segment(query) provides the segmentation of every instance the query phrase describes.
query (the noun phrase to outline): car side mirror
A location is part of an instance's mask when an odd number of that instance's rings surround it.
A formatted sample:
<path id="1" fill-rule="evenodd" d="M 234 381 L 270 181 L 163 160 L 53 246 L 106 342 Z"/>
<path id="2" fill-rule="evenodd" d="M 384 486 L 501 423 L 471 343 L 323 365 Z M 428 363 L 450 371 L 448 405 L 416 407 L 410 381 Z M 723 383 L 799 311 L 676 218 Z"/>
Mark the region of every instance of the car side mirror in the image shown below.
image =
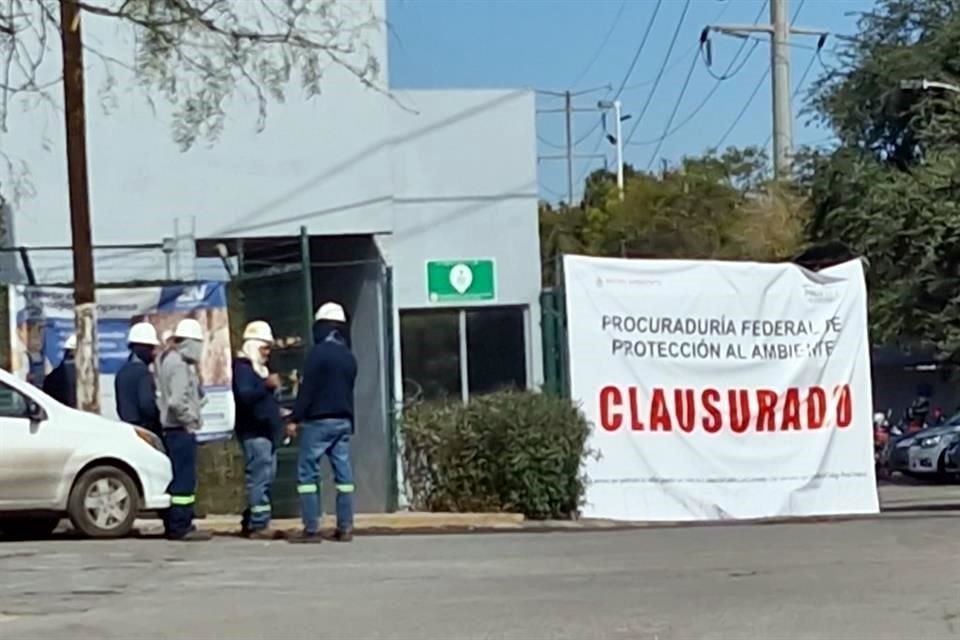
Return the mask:
<path id="1" fill-rule="evenodd" d="M 46 411 L 39 404 L 32 400 L 29 400 L 27 404 L 26 415 L 32 422 L 37 423 L 46 421 L 48 417 Z"/>

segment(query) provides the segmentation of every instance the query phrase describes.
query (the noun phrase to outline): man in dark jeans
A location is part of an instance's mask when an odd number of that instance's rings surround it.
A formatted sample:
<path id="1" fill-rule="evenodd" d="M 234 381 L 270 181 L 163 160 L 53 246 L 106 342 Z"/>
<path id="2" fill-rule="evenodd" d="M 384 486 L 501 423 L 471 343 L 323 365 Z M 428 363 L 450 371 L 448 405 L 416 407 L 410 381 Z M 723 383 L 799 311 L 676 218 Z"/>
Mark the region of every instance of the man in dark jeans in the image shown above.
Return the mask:
<path id="1" fill-rule="evenodd" d="M 172 465 L 173 477 L 168 490 L 171 496 L 171 505 L 165 521 L 165 534 L 169 539 L 187 541 L 205 541 L 212 538 L 210 532 L 198 530 L 193 523 L 197 481 L 197 449 L 196 432 L 202 427 L 200 384 L 197 368 L 203 354 L 204 336 L 200 322 L 187 317 L 178 324 L 174 333 L 176 347 L 161 357 L 158 378 L 160 397 L 161 421 L 165 446 Z"/>
<path id="2" fill-rule="evenodd" d="M 270 487 L 275 478 L 277 466 L 276 450 L 283 433 L 283 425 L 279 406 L 275 394 L 281 382 L 276 373 L 271 373 L 267 367 L 274 338 L 271 327 L 265 321 L 254 321 L 247 325 L 243 335 L 243 345 L 233 362 L 233 387 L 236 409 L 236 435 L 243 451 L 245 464 L 245 478 L 248 506 L 242 517 L 241 525 L 244 535 L 252 539 L 268 540 L 274 537 L 270 531 L 271 507 Z"/>
<path id="3" fill-rule="evenodd" d="M 337 492 L 336 503 L 337 525 L 335 539 L 344 542 L 352 541 L 354 484 L 350 455 L 350 443 L 354 428 L 354 389 L 357 373 L 357 362 L 351 351 L 345 312 L 339 304 L 328 301 L 317 310 L 313 331 L 314 345 L 306 359 L 303 376 L 291 420 L 301 425 L 298 464 L 298 492 L 300 496 L 303 531 L 289 540 L 293 542 L 314 543 L 321 541 L 319 530 L 321 507 L 319 496 L 320 462 L 325 454 L 330 460 Z"/>

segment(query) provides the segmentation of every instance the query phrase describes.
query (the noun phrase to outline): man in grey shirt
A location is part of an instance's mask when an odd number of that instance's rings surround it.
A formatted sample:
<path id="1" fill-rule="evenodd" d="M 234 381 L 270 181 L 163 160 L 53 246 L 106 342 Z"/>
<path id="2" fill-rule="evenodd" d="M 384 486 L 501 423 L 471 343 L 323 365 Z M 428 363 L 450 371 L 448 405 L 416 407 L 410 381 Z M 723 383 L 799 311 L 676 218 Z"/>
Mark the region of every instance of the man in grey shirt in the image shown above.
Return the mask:
<path id="1" fill-rule="evenodd" d="M 195 495 L 197 480 L 197 450 L 196 433 L 202 426 L 200 384 L 198 370 L 203 350 L 203 333 L 201 325 L 196 319 L 186 318 L 178 324 L 173 335 L 175 347 L 162 356 L 158 369 L 158 384 L 160 395 L 160 415 L 166 449 L 172 464 L 173 478 L 168 490 L 171 496 L 171 507 L 165 519 L 165 536 L 171 540 L 198 541 L 210 540 L 210 532 L 199 531 L 193 526 Z"/>

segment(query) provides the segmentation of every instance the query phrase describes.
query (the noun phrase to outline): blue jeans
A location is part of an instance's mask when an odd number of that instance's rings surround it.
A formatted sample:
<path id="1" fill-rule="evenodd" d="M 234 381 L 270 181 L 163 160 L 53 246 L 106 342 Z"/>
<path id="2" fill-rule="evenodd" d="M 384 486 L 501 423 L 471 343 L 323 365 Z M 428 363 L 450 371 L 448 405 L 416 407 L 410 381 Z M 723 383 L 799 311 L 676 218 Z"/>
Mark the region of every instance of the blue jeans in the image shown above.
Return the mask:
<path id="1" fill-rule="evenodd" d="M 165 446 L 172 465 L 173 478 L 168 488 L 171 499 L 171 506 L 165 518 L 165 533 L 168 538 L 180 538 L 193 530 L 194 507 L 197 482 L 197 445 L 195 434 L 184 429 L 166 429 L 163 434 Z"/>
<path id="2" fill-rule="evenodd" d="M 331 465 L 337 492 L 336 507 L 337 529 L 342 532 L 353 528 L 353 493 L 355 489 L 350 458 L 350 444 L 353 428 L 352 421 L 345 419 L 329 419 L 305 422 L 301 429 L 298 458 L 298 492 L 300 497 L 302 517 L 305 533 L 318 533 L 321 508 L 319 496 L 320 464 L 324 454 L 328 457 Z"/>
<path id="3" fill-rule="evenodd" d="M 259 437 L 241 439 L 240 444 L 244 455 L 245 465 L 245 481 L 248 507 L 243 515 L 242 528 L 246 531 L 266 530 L 271 520 L 271 504 L 270 487 L 276 476 L 277 460 L 274 444 L 271 439 Z"/>

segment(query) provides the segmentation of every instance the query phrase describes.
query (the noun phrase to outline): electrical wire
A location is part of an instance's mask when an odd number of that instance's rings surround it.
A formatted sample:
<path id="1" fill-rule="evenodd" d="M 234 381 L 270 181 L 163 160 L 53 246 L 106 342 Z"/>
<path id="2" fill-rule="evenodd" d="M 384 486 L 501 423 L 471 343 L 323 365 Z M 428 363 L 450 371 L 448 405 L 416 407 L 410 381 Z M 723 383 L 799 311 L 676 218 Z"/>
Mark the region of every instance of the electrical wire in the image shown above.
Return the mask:
<path id="1" fill-rule="evenodd" d="M 594 66 L 605 49 L 618 25 L 627 5 L 627 0 L 621 0 L 618 10 L 610 26 L 595 53 L 570 86 L 574 87 L 579 84 Z"/>
<path id="2" fill-rule="evenodd" d="M 670 71 L 682 65 L 692 55 L 696 55 L 700 47 L 699 43 L 689 48 L 668 65 L 666 71 Z M 624 87 L 625 90 L 632 90 L 649 86 L 655 82 L 655 78 L 649 78 L 649 79 L 630 84 Z M 722 6 L 720 10 L 710 22 L 715 23 L 721 19 L 733 3 L 728 1 L 722 3 Z M 765 0 L 765 3 L 770 0 Z"/>
<path id="3" fill-rule="evenodd" d="M 763 85 L 769 76 L 771 71 L 770 67 L 768 66 L 758 81 L 749 95 L 746 102 L 737 115 L 734 120 L 724 133 L 720 140 L 714 147 L 716 149 L 721 149 L 731 134 L 742 120 L 752 104 Z M 796 22 L 804 6 L 806 0 L 801 0 L 791 20 L 791 26 Z M 751 40 L 757 40 L 756 38 L 750 37 Z M 758 41 L 762 42 L 765 40 L 761 39 Z"/>
<path id="4" fill-rule="evenodd" d="M 731 75 L 731 69 L 736 61 L 747 45 L 748 41 L 745 39 L 741 41 L 740 46 L 735 54 L 731 63 L 723 74 L 719 76 L 714 74 L 706 55 L 704 43 L 699 43 L 699 52 L 701 56 L 705 61 L 708 72 L 716 80 L 720 81 L 728 79 L 739 72 L 746 65 L 746 59 Z M 769 4 L 769 0 L 764 0 L 753 22 L 755 26 L 763 16 Z M 754 48 L 759 45 L 759 42 L 754 42 Z M 747 57 L 752 54 L 753 50 L 752 48 Z"/>
<path id="5" fill-rule="evenodd" d="M 768 66 L 757 82 L 744 105 L 734 120 L 724 133 L 719 142 L 713 147 L 720 150 L 730 135 L 743 118 L 765 82 L 769 76 L 770 70 Z"/>
<path id="6" fill-rule="evenodd" d="M 565 150 L 566 146 L 561 144 L 557 144 L 547 139 L 541 135 L 537 133 L 537 140 L 542 144 L 548 147 L 556 149 Z"/>
<path id="7" fill-rule="evenodd" d="M 686 92 L 698 62 L 696 57 L 692 62 L 681 88 L 679 96 L 675 104 L 667 121 L 664 131 L 650 157 L 650 159 L 646 167 L 646 171 L 649 171 L 662 146 L 663 141 L 665 140 L 677 114 L 681 103 Z"/>
<path id="8" fill-rule="evenodd" d="M 716 81 L 714 85 L 695 108 L 675 127 L 671 131 L 669 124 L 660 136 L 645 141 L 630 142 L 630 146 L 647 146 L 651 144 L 658 144 L 658 149 L 663 140 L 677 132 L 687 124 L 707 105 L 719 88 L 722 82 L 736 76 L 747 64 L 760 43 L 755 41 L 743 60 L 738 60 L 749 42 L 743 40 L 724 72 L 720 76 L 710 72 Z M 769 0 L 765 0 L 752 23 L 757 24 L 762 17 L 768 5 Z M 682 91 L 674 108 L 674 112 L 671 116 L 670 121 L 674 118 L 684 95 Z M 695 65 L 690 70 L 684 84 L 686 88 Z M 702 42 L 699 46 L 700 52 L 706 61 Z M 710 70 L 709 63 L 706 68 Z"/>
<path id="9" fill-rule="evenodd" d="M 663 1 L 658 0 L 649 19 L 644 33 L 625 74 L 613 99 L 618 98 L 624 90 L 648 41 Z M 587 160 L 586 169 L 578 180 L 577 184 L 583 183 L 594 165 L 592 157 Z M 602 125 L 602 119 L 598 119 L 592 128 L 580 139 L 581 141 L 593 134 Z M 595 156 L 605 138 L 601 135 L 597 140 L 589 156 Z M 691 1 L 687 0 L 684 10 L 684 17 Z M 662 78 L 662 69 L 660 75 Z"/>
<path id="10" fill-rule="evenodd" d="M 666 55 L 660 69 L 655 82 L 649 93 L 647 98 L 628 135 L 623 144 L 629 144 L 637 130 L 644 116 L 650 105 L 665 71 L 667 65 L 675 47 L 683 24 L 692 0 L 686 0 L 679 20 L 671 38 Z"/>
<path id="11" fill-rule="evenodd" d="M 557 198 L 562 202 L 567 199 L 567 195 L 560 192 L 546 185 L 541 182 L 540 187 L 544 192 Z"/>
<path id="12" fill-rule="evenodd" d="M 654 138 L 640 141 L 629 142 L 630 146 L 648 146 L 652 144 L 656 144 L 671 136 L 681 129 L 694 119 L 706 106 L 711 100 L 718 90 L 723 81 L 722 79 L 717 81 L 714 85 L 703 98 L 699 104 L 672 129 L 667 130 L 662 134 Z M 756 49 L 759 43 L 755 43 L 743 61 L 734 73 L 727 75 L 724 79 L 730 79 L 745 66 Z"/>
<path id="13" fill-rule="evenodd" d="M 636 50 L 626 73 L 613 99 L 618 98 L 622 93 L 634 70 L 641 54 L 648 40 L 663 0 L 658 0 L 655 6 L 644 33 Z M 684 9 L 684 17 L 691 1 L 690 0 L 688 0 Z"/>

